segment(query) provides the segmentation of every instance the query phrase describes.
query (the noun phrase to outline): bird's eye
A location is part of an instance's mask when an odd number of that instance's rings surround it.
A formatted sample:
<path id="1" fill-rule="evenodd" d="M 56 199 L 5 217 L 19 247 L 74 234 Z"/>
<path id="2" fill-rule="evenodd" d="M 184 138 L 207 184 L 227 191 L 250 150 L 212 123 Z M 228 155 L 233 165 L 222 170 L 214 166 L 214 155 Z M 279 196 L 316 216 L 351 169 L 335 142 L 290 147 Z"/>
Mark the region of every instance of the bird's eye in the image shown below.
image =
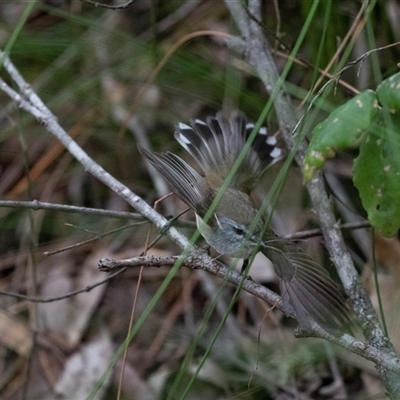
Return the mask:
<path id="1" fill-rule="evenodd" d="M 235 227 L 233 228 L 235 233 L 240 236 L 244 236 L 245 234 L 245 230 L 239 227 Z"/>

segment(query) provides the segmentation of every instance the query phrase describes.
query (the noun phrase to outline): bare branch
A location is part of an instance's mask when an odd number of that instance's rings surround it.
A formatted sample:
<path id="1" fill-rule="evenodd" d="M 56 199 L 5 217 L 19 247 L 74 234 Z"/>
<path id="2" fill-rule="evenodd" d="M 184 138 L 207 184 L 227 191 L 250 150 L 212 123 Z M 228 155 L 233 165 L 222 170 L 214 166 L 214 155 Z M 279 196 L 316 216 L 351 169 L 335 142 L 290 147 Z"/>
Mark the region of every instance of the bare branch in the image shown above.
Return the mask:
<path id="1" fill-rule="evenodd" d="M 292 234 L 286 235 L 282 235 L 281 237 L 285 239 L 294 240 L 306 239 L 309 238 L 323 235 L 322 231 L 319 227 L 315 229 L 300 231 Z M 355 222 L 342 224 L 339 228 L 342 230 L 353 230 L 367 228 L 371 227 L 370 223 L 367 221 L 363 221 L 359 222 Z"/>
<path id="2" fill-rule="evenodd" d="M 110 275 L 106 278 L 94 284 L 88 286 L 84 288 L 73 291 L 60 296 L 48 298 L 39 298 L 33 297 L 11 292 L 0 291 L 0 295 L 11 297 L 27 301 L 34 303 L 49 303 L 66 299 L 67 298 L 73 297 L 81 293 L 88 292 L 99 286 L 104 284 L 111 280 L 125 271 L 125 269 L 123 268 Z"/>
<path id="3" fill-rule="evenodd" d="M 36 200 L 28 201 L 22 201 L 0 200 L 0 207 L 9 208 L 14 208 L 18 209 L 25 208 L 31 209 L 36 211 L 39 210 L 45 210 L 58 211 L 70 213 L 75 213 L 83 215 L 94 215 L 104 217 L 133 220 L 142 222 L 142 221 L 146 220 L 141 214 L 128 212 L 107 210 L 101 209 L 82 207 L 67 205 L 52 203 L 44 202 Z"/>
<path id="4" fill-rule="evenodd" d="M 158 213 L 142 199 L 131 191 L 128 187 L 124 185 L 117 180 L 92 159 L 83 150 L 67 133 L 58 123 L 57 119 L 45 105 L 42 101 L 24 80 L 10 60 L 4 53 L 0 51 L 0 57 L 4 57 L 4 67 L 7 71 L 12 79 L 18 85 L 21 95 L 12 89 L 0 78 L 0 89 L 9 95 L 17 104 L 21 108 L 35 116 L 38 121 L 45 126 L 48 131 L 58 138 L 68 151 L 81 163 L 85 170 L 97 178 L 129 203 L 134 208 L 151 221 L 160 229 L 167 225 L 168 221 Z M 182 248 L 190 247 L 190 244 L 186 237 L 179 233 L 175 228 L 171 227 L 168 231 L 168 236 Z"/>
<path id="5" fill-rule="evenodd" d="M 294 311 L 285 309 L 279 296 L 262 285 L 254 281 L 249 277 L 245 277 L 242 275 L 200 251 L 192 251 L 186 256 L 172 256 L 168 257 L 152 256 L 135 257 L 130 259 L 122 260 L 115 260 L 111 258 L 100 259 L 98 264 L 100 271 L 110 272 L 121 268 L 146 266 L 148 267 L 173 266 L 176 262 L 180 262 L 182 266 L 192 269 L 200 269 L 211 273 L 231 283 L 236 286 L 242 285 L 242 288 L 250 293 L 272 305 L 280 310 L 286 315 L 295 318 Z"/>
<path id="6" fill-rule="evenodd" d="M 215 260 L 211 260 L 203 254 L 198 252 L 190 252 L 187 257 L 175 256 L 145 256 L 122 260 L 115 260 L 111 258 L 107 258 L 99 260 L 99 269 L 108 272 L 114 271 L 120 268 L 138 268 L 142 266 L 149 267 L 173 266 L 179 261 L 182 266 L 194 269 L 201 269 L 212 273 L 231 283 L 236 286 L 241 286 L 242 289 L 279 309 L 289 316 L 294 317 L 294 310 L 284 310 L 280 297 L 263 286 L 243 276 Z M 336 344 L 381 366 L 397 374 L 400 374 L 400 362 L 394 355 L 381 351 L 374 347 L 366 344 L 347 334 L 343 335 L 339 338 L 327 332 L 316 324 L 314 324 L 311 330 L 297 329 L 296 336 L 300 338 L 310 337 L 321 338 Z"/>
<path id="7" fill-rule="evenodd" d="M 128 8 L 129 6 L 133 4 L 136 0 L 130 0 L 125 3 L 118 5 L 115 6 L 102 3 L 96 1 L 88 0 L 80 0 L 84 3 L 86 3 L 94 6 L 97 7 L 115 10 L 124 9 Z"/>

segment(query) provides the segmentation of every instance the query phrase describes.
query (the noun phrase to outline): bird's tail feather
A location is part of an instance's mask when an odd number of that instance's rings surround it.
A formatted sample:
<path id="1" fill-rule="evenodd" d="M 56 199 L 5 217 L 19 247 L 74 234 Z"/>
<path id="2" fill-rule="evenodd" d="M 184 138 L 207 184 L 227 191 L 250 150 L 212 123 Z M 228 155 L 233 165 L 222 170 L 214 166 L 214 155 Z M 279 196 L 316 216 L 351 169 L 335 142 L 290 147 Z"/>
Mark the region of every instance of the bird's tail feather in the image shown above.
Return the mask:
<path id="1" fill-rule="evenodd" d="M 318 264 L 307 254 L 299 247 L 288 241 L 281 240 L 281 242 L 273 240 L 272 245 L 267 245 L 262 251 L 271 261 L 277 274 L 280 278 L 280 283 L 282 299 L 283 303 L 292 307 L 296 314 L 300 325 L 306 327 L 310 327 L 310 319 L 313 320 L 329 331 L 342 332 L 351 332 L 353 324 L 351 320 L 350 314 L 347 308 L 345 298 L 339 285 L 332 279 L 324 268 Z"/>

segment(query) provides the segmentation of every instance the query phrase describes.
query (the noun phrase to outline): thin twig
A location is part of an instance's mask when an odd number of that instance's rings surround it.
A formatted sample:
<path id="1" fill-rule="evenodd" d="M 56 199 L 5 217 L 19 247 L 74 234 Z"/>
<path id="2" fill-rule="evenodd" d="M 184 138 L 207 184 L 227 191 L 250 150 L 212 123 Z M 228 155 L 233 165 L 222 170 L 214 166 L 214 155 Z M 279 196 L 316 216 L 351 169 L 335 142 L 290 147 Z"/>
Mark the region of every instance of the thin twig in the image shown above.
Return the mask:
<path id="1" fill-rule="evenodd" d="M 129 6 L 133 4 L 136 0 L 130 0 L 125 3 L 121 4 L 123 5 L 112 6 L 114 5 L 109 5 L 95 1 L 89 0 L 81 0 L 81 2 L 89 4 L 94 6 L 97 7 L 115 10 L 124 9 L 128 8 Z"/>
<path id="2" fill-rule="evenodd" d="M 110 275 L 106 278 L 96 283 L 75 291 L 69 292 L 63 295 L 55 297 L 47 298 L 40 298 L 28 296 L 12 292 L 0 291 L 0 295 L 2 295 L 19 299 L 28 301 L 34 303 L 49 303 L 62 300 L 73 297 L 81 293 L 89 292 L 95 288 L 106 283 L 126 270 L 126 268 L 123 268 Z"/>
<path id="3" fill-rule="evenodd" d="M 28 201 L 22 201 L 0 200 L 0 208 L 14 208 L 19 209 L 26 208 L 31 209 L 36 211 L 41 210 L 45 210 L 58 211 L 70 213 L 75 213 L 83 215 L 94 215 L 104 217 L 141 221 L 147 220 L 140 214 L 136 213 L 115 211 L 93 208 L 82 207 L 76 206 L 59 204 L 55 203 L 44 202 L 36 200 Z"/>
<path id="4" fill-rule="evenodd" d="M 82 246 L 92 243 L 110 235 L 121 231 L 147 222 L 148 221 L 141 221 L 143 222 L 138 222 L 120 227 L 117 228 L 107 232 L 100 234 L 95 234 L 95 237 L 92 238 L 81 242 L 52 251 L 47 251 L 43 253 L 43 255 L 48 256 L 50 256 Z"/>
<path id="5" fill-rule="evenodd" d="M 179 22 L 187 17 L 191 13 L 196 9 L 201 2 L 201 0 L 186 0 L 177 10 L 169 14 L 163 19 L 157 22 L 156 26 L 149 29 L 139 36 L 141 39 L 146 40 L 154 33 L 154 29 L 159 34 L 164 32 L 170 29 Z"/>
<path id="6" fill-rule="evenodd" d="M 94 215 L 102 217 L 123 219 L 128 220 L 134 220 L 140 222 L 148 220 L 140 214 L 136 213 L 121 211 L 115 211 L 93 208 L 83 207 L 38 201 L 39 200 L 25 201 L 0 200 L 0 208 L 8 208 L 21 209 L 25 208 L 37 211 L 40 210 L 47 210 L 81 214 L 82 215 Z M 168 222 L 167 228 L 171 225 L 178 227 L 190 228 L 194 229 L 196 226 L 194 222 L 190 221 L 183 221 L 179 220 L 174 217 L 173 224 L 171 224 L 171 219 Z"/>
<path id="7" fill-rule="evenodd" d="M 322 231 L 319 227 L 315 229 L 301 231 L 288 235 L 282 235 L 281 237 L 285 239 L 293 240 L 297 240 L 309 238 L 323 235 Z M 371 227 L 370 223 L 367 221 L 360 221 L 362 222 L 357 222 L 347 223 L 340 225 L 340 229 L 343 230 L 353 230 L 367 228 Z"/>

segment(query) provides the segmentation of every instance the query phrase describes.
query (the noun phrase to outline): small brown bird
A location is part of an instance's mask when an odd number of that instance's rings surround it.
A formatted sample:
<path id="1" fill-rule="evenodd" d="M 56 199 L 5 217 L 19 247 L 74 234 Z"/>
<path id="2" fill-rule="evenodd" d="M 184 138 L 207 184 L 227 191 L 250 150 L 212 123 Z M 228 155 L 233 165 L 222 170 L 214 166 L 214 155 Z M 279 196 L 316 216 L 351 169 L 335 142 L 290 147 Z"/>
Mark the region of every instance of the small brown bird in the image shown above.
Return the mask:
<path id="1" fill-rule="evenodd" d="M 195 211 L 198 229 L 209 245 L 222 254 L 247 260 L 253 252 L 260 251 L 270 259 L 279 278 L 283 304 L 289 304 L 295 311 L 299 324 L 304 327 L 310 327 L 310 318 L 328 330 L 341 331 L 350 325 L 349 315 L 345 305 L 345 300 L 338 285 L 332 280 L 326 270 L 319 265 L 299 247 L 292 242 L 280 238 L 269 228 L 263 235 L 265 222 L 250 196 L 250 192 L 265 169 L 283 156 L 275 137 L 268 135 L 265 128 L 260 129 L 246 152 L 236 173 L 226 182 L 234 164 L 238 160 L 254 127 L 242 112 L 236 111 L 227 116 L 220 111 L 215 117 L 208 117 L 206 122 L 198 120 L 191 121 L 191 126 L 181 123 L 176 126 L 175 138 L 196 160 L 204 173 L 204 178 L 181 158 L 172 153 L 151 153 L 141 148 L 139 150 L 165 178 L 179 198 Z M 219 196 L 219 202 L 211 213 L 209 211 L 215 198 Z M 222 193 L 220 189 L 225 184 L 226 190 Z"/>

